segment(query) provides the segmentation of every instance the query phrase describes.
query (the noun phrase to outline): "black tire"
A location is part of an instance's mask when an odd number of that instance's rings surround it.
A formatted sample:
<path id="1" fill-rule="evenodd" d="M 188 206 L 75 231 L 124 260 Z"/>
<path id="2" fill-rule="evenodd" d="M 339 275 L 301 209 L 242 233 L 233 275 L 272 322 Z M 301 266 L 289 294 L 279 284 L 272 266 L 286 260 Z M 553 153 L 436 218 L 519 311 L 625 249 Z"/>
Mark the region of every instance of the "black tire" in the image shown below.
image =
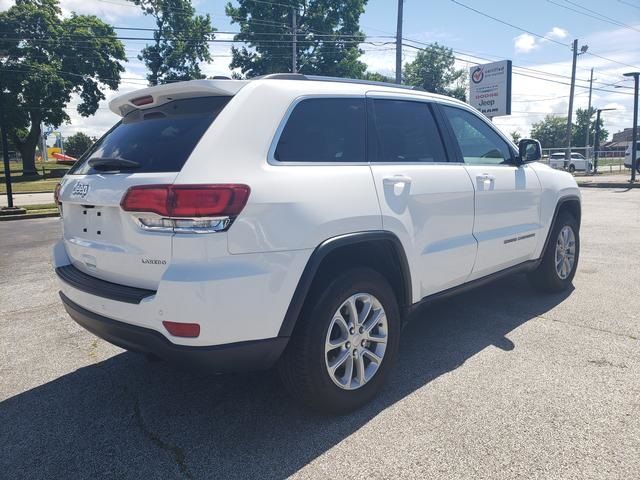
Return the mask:
<path id="1" fill-rule="evenodd" d="M 347 413 L 370 401 L 380 391 L 397 357 L 401 327 L 401 319 L 398 304 L 393 290 L 386 279 L 380 273 L 368 268 L 354 268 L 344 272 L 312 293 L 297 322 L 293 335 L 278 365 L 278 371 L 286 389 L 293 397 L 315 410 L 330 413 Z M 325 340 L 334 315 L 343 302 L 356 293 L 366 293 L 372 295 L 381 303 L 387 318 L 387 342 L 383 357 L 379 367 L 371 379 L 355 390 L 345 390 L 336 385 L 329 376 L 325 362 Z"/>
<path id="2" fill-rule="evenodd" d="M 548 245 L 543 253 L 542 260 L 538 268 L 529 274 L 529 278 L 533 286 L 538 290 L 550 293 L 555 293 L 564 291 L 570 286 L 575 275 L 578 265 L 580 249 L 579 226 L 577 221 L 571 214 L 566 211 L 561 211 L 558 215 L 554 226 L 550 235 Z M 556 270 L 555 261 L 556 247 L 560 233 L 565 226 L 572 228 L 575 239 L 575 258 L 572 269 L 566 278 L 562 279 Z"/>
<path id="3" fill-rule="evenodd" d="M 575 171 L 576 170 L 575 165 L 571 164 L 572 165 L 569 165 L 568 171 L 573 174 Z"/>

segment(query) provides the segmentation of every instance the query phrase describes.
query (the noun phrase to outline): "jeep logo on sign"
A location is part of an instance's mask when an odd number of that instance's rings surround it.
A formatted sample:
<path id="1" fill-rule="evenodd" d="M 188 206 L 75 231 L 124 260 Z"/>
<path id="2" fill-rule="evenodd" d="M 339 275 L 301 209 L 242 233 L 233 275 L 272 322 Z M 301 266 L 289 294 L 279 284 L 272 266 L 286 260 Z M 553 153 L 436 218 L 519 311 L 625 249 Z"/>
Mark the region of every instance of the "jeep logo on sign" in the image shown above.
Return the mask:
<path id="1" fill-rule="evenodd" d="M 79 183 L 76 183 L 71 193 L 71 197 L 76 197 L 85 198 L 89 190 L 89 185 L 78 182 Z"/>

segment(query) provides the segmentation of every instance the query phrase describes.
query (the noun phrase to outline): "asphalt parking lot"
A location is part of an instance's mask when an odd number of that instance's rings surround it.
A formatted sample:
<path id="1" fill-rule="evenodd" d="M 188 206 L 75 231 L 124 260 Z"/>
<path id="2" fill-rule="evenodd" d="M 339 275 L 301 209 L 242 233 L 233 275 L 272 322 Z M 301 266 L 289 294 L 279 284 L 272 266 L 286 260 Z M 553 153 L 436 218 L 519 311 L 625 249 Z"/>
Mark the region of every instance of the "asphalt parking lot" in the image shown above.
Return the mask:
<path id="1" fill-rule="evenodd" d="M 7 478 L 302 478 L 451 478 L 640 479 L 640 190 L 583 189 L 582 253 L 574 291 L 549 297 L 535 293 L 519 275 L 422 309 L 404 331 L 399 363 L 383 395 L 366 407 L 344 418 L 315 415 L 296 405 L 284 394 L 274 373 L 217 376 L 179 371 L 164 363 L 153 363 L 100 341 L 68 319 L 58 299 L 55 279 L 49 262 L 50 248 L 60 231 L 57 218 L 1 223 L 0 231 L 0 476 Z"/>

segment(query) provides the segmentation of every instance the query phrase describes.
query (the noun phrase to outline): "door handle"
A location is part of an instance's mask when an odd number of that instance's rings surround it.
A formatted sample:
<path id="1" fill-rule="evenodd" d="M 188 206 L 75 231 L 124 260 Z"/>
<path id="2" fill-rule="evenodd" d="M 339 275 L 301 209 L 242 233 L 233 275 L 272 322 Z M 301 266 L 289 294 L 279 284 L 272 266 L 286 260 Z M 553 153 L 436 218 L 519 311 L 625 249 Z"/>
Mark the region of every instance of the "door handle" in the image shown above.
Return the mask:
<path id="1" fill-rule="evenodd" d="M 478 174 L 475 178 L 479 181 L 486 181 L 493 182 L 495 181 L 495 177 L 494 175 L 486 174 Z"/>
<path id="2" fill-rule="evenodd" d="M 413 182 L 412 181 L 411 177 L 404 175 L 395 175 L 393 176 L 384 177 L 382 182 L 386 185 L 394 185 L 398 183 L 401 183 L 409 185 Z"/>

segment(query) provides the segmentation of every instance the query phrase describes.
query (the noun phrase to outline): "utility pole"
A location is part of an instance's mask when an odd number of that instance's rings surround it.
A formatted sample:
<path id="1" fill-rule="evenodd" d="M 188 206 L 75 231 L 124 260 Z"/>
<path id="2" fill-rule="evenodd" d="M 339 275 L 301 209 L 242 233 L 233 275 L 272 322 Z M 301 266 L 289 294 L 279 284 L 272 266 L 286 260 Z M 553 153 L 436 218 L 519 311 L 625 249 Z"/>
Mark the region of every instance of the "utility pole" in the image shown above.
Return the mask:
<path id="1" fill-rule="evenodd" d="M 616 110 L 615 108 L 607 108 L 603 109 L 597 109 L 596 116 L 595 132 L 594 147 L 594 175 L 597 174 L 598 163 L 600 143 L 599 137 L 600 133 L 600 120 L 601 112 L 605 111 Z"/>
<path id="2" fill-rule="evenodd" d="M 590 128 L 590 126 L 588 121 L 586 130 L 585 151 L 585 156 L 588 160 L 589 156 Z M 591 114 L 590 110 L 591 110 L 592 94 L 593 73 L 594 69 L 591 67 L 590 80 L 589 94 L 588 105 L 588 113 Z M 592 118 L 590 114 L 589 120 Z M 596 130 L 598 124 L 596 122 Z"/>
<path id="3" fill-rule="evenodd" d="M 7 198 L 7 204 L 9 209 L 14 209 L 13 198 L 10 167 L 8 147 L 7 132 L 7 128 L 3 120 L 1 127 L 1 139 L 3 151 L 3 155 L 4 167 L 6 190 Z"/>
<path id="4" fill-rule="evenodd" d="M 571 148 L 572 126 L 573 102 L 575 87 L 576 69 L 578 50 L 578 41 L 576 38 L 573 42 L 572 50 L 573 56 L 571 81 L 569 102 L 567 124 L 565 142 L 566 146 L 565 157 L 565 168 L 569 165 L 571 157 Z"/>
<path id="5" fill-rule="evenodd" d="M 5 179 L 8 209 L 14 209 L 12 188 L 8 146 L 7 129 L 4 109 L 0 108 L 1 143 L 3 152 L 3 158 Z M 1 108 L 4 98 L 4 94 L 0 90 L 0 106 Z"/>
<path id="6" fill-rule="evenodd" d="M 292 73 L 297 73 L 297 8 L 293 6 L 292 11 Z"/>
<path id="7" fill-rule="evenodd" d="M 396 83 L 401 85 L 402 81 L 402 40 L 403 18 L 403 0 L 398 0 L 397 17 L 396 45 Z"/>
<path id="8" fill-rule="evenodd" d="M 632 136 L 631 159 L 632 163 L 631 182 L 635 182 L 637 163 L 637 158 L 638 126 L 638 107 L 639 85 L 640 72 L 629 72 L 622 75 L 629 77 L 633 77 L 635 82 L 634 89 L 634 106 L 633 125 Z"/>

